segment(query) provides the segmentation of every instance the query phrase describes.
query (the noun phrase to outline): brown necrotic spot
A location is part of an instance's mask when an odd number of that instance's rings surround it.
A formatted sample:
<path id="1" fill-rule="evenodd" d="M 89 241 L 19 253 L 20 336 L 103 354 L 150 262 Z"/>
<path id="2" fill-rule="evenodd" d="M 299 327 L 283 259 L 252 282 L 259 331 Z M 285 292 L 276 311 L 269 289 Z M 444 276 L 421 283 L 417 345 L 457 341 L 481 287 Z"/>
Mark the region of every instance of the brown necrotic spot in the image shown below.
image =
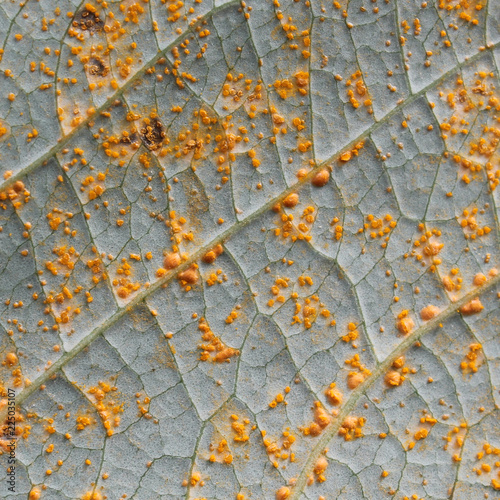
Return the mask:
<path id="1" fill-rule="evenodd" d="M 156 119 L 152 119 L 144 122 L 144 127 L 140 131 L 141 137 L 144 144 L 149 150 L 156 150 L 160 148 L 163 142 L 163 140 L 166 134 L 164 132 L 162 123 Z"/>
<path id="2" fill-rule="evenodd" d="M 86 69 L 90 75 L 104 77 L 109 73 L 109 68 L 98 56 L 94 56 L 90 58 L 90 59 L 87 65 L 86 64 Z"/>
<path id="3" fill-rule="evenodd" d="M 87 31 L 91 34 L 102 31 L 104 26 L 104 22 L 100 19 L 98 13 L 92 11 L 86 8 L 78 13 L 77 13 L 72 23 L 74 27 L 83 31 Z"/>
<path id="4" fill-rule="evenodd" d="M 132 133 L 127 135 L 123 135 L 120 139 L 120 143 L 125 144 L 132 144 L 137 143 L 139 142 L 139 138 L 137 133 Z"/>

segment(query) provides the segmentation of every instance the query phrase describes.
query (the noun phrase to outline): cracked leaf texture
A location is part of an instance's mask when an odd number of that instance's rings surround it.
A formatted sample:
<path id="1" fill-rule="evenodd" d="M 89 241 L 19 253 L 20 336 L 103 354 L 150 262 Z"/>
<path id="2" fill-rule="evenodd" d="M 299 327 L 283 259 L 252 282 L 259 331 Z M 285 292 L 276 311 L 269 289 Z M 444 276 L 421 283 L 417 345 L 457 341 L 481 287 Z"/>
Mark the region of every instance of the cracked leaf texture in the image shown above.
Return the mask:
<path id="1" fill-rule="evenodd" d="M 500 288 L 499 267 L 500 97 L 500 3 L 496 0 L 118 0 L 0 2 L 0 382 L 1 388 L 0 497 L 7 499 L 211 499 L 216 500 L 285 499 L 468 499 L 500 497 Z M 16 391 L 16 485 L 8 489 L 7 389 Z"/>

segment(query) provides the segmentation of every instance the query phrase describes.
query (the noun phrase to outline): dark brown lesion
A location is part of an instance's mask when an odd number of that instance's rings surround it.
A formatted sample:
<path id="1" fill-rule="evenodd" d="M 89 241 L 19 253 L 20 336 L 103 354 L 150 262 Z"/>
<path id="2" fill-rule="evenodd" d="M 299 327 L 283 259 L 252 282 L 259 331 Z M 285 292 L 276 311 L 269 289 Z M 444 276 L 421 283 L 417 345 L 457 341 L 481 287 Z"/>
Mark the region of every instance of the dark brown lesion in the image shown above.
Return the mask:
<path id="1" fill-rule="evenodd" d="M 89 61 L 86 65 L 86 69 L 90 75 L 104 77 L 109 73 L 109 66 L 106 65 L 102 59 L 96 56 L 92 56 Z"/>
<path id="2" fill-rule="evenodd" d="M 74 28 L 78 28 L 83 31 L 88 31 L 92 34 L 102 31 L 104 26 L 104 21 L 100 19 L 98 14 L 85 9 L 76 14 L 72 24 Z"/>
<path id="3" fill-rule="evenodd" d="M 144 127 L 140 129 L 141 138 L 145 146 L 150 150 L 154 151 L 160 148 L 166 135 L 161 122 L 157 119 L 150 119 L 144 122 Z"/>
<path id="4" fill-rule="evenodd" d="M 138 137 L 137 133 L 134 132 L 134 133 L 126 135 L 123 135 L 120 140 L 121 143 L 124 144 L 132 144 L 137 143 L 139 138 Z"/>

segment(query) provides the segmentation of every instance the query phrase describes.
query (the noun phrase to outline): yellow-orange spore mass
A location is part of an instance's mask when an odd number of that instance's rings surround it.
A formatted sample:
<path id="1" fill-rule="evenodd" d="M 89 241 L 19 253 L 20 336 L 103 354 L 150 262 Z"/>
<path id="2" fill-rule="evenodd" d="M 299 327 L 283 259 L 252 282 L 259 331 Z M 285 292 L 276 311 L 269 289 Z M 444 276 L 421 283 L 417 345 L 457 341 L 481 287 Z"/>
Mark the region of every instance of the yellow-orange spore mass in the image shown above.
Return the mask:
<path id="1" fill-rule="evenodd" d="M 202 261 L 205 263 L 210 264 L 214 262 L 217 258 L 219 256 L 223 253 L 223 249 L 222 245 L 218 244 L 218 245 L 208 252 L 202 257 Z"/>
<path id="2" fill-rule="evenodd" d="M 226 347 L 221 351 L 216 354 L 214 358 L 216 362 L 223 362 L 229 360 L 230 358 L 239 354 L 238 350 L 232 348 Z"/>
<path id="3" fill-rule="evenodd" d="M 413 330 L 415 325 L 413 319 L 409 316 L 409 312 L 408 310 L 404 310 L 398 315 L 397 328 L 400 332 L 401 333 L 405 335 L 409 334 Z"/>
<path id="4" fill-rule="evenodd" d="M 276 493 L 276 500 L 286 500 L 290 497 L 291 493 L 291 492 L 290 488 L 283 486 L 285 487 L 281 487 Z"/>
<path id="5" fill-rule="evenodd" d="M 287 208 L 294 208 L 299 202 L 299 195 L 296 193 L 291 193 L 283 200 L 282 204 Z"/>
<path id="6" fill-rule="evenodd" d="M 362 373 L 358 372 L 350 372 L 348 375 L 347 382 L 347 386 L 352 390 L 356 388 L 364 381 L 364 377 Z"/>
<path id="7" fill-rule="evenodd" d="M 321 187 L 325 186 L 328 182 L 330 177 L 330 174 L 328 170 L 324 169 L 315 174 L 311 181 L 313 186 L 317 187 Z"/>
<path id="8" fill-rule="evenodd" d="M 314 466 L 313 471 L 316 475 L 320 475 L 324 473 L 326 470 L 328 466 L 328 462 L 326 458 L 324 456 L 320 456 L 316 462 Z"/>
<path id="9" fill-rule="evenodd" d="M 386 375 L 384 381 L 385 379 L 385 383 L 390 387 L 400 386 L 402 382 L 402 378 L 399 372 L 395 371 L 389 371 Z"/>
<path id="10" fill-rule="evenodd" d="M 428 321 L 433 318 L 439 314 L 440 310 L 437 306 L 432 305 L 428 305 L 421 310 L 420 315 L 422 320 L 427 321 Z"/>
<path id="11" fill-rule="evenodd" d="M 180 255 L 176 252 L 172 252 L 172 253 L 167 254 L 164 259 L 164 268 L 168 270 L 174 269 L 176 267 L 180 264 L 181 260 L 181 259 Z"/>
<path id="12" fill-rule="evenodd" d="M 343 399 L 343 395 L 342 392 L 337 389 L 333 387 L 328 388 L 325 393 L 330 403 L 335 406 L 342 404 Z"/>
<path id="13" fill-rule="evenodd" d="M 179 281 L 184 282 L 191 285 L 196 283 L 197 282 L 199 278 L 199 274 L 196 267 L 192 266 L 186 270 L 179 273 L 177 277 Z"/>
<path id="14" fill-rule="evenodd" d="M 117 291 L 117 295 L 122 299 L 124 299 L 128 297 L 130 293 L 129 289 L 126 287 L 123 286 L 119 287 Z"/>
<path id="15" fill-rule="evenodd" d="M 314 410 L 314 422 L 316 423 L 322 428 L 326 427 L 330 422 L 331 420 L 331 416 L 327 413 L 325 409 L 318 405 Z"/>
<path id="16" fill-rule="evenodd" d="M 29 494 L 29 500 L 39 500 L 41 497 L 41 490 L 37 487 L 36 487 L 32 489 Z"/>
<path id="17" fill-rule="evenodd" d="M 460 308 L 460 312 L 465 315 L 469 315 L 476 314 L 482 311 L 484 308 L 479 298 L 475 298 Z"/>

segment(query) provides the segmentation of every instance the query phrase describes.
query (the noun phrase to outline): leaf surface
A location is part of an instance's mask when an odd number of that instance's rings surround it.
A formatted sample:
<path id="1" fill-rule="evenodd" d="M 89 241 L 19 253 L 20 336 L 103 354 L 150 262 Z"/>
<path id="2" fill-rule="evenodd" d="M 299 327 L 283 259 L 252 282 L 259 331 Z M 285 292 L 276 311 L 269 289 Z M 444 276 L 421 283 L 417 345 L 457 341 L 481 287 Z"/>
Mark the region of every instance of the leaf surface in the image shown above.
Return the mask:
<path id="1" fill-rule="evenodd" d="M 8 426 L 1 437 L 1 498 L 96 499 L 272 499 L 486 498 L 500 488 L 498 476 L 499 332 L 499 117 L 500 5 L 492 0 L 278 1 L 71 2 L 31 1 L 1 4 L 0 119 L 0 291 L 2 422 L 8 418 L 7 389 L 16 390 L 16 491 L 8 490 Z"/>

